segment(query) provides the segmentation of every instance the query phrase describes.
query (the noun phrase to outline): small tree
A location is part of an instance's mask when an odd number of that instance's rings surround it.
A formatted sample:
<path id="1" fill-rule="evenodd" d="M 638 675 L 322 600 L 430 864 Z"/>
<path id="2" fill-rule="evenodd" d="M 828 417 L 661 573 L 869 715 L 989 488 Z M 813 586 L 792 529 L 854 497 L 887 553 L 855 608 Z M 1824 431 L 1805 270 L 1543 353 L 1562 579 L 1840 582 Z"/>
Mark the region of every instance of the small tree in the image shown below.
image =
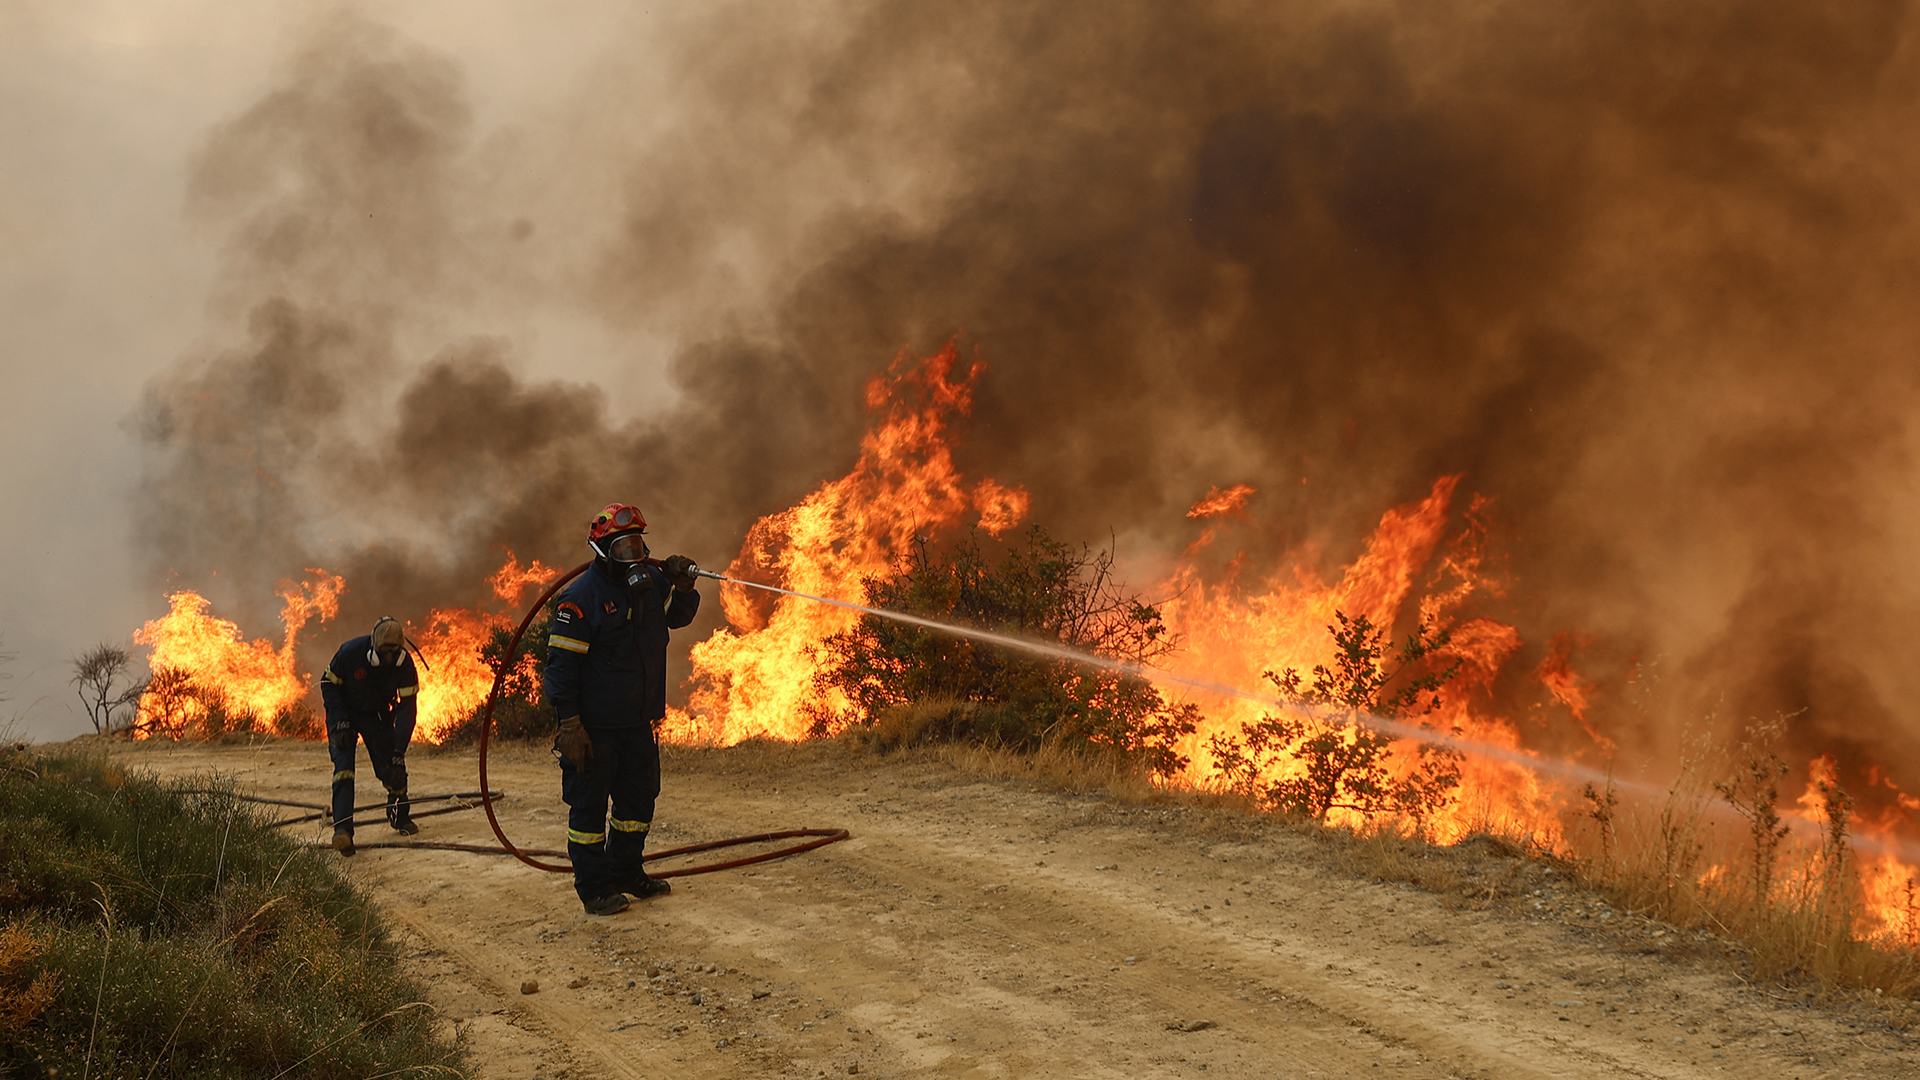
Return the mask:
<path id="1" fill-rule="evenodd" d="M 1401 813 L 1419 822 L 1446 804 L 1460 779 L 1460 752 L 1440 743 L 1417 744 L 1418 763 L 1403 772 L 1388 767 L 1396 737 L 1369 723 L 1375 719 L 1399 720 L 1436 711 L 1440 703 L 1439 690 L 1459 672 L 1460 660 L 1434 672 L 1426 659 L 1449 642 L 1449 633 L 1418 626 L 1388 665 L 1386 632 L 1362 616 L 1351 619 L 1336 611 L 1337 626 L 1327 627 L 1335 645 L 1335 667 L 1315 666 L 1310 686 L 1296 669 L 1265 673 L 1282 700 L 1301 709 L 1242 725 L 1241 737 L 1215 735 L 1208 741 L 1217 769 L 1236 791 L 1283 812 L 1305 816 L 1322 823 L 1334 809 L 1348 810 L 1368 819 L 1386 813 Z"/>
<path id="2" fill-rule="evenodd" d="M 150 679 L 145 683 L 135 712 L 128 725 L 130 731 L 176 739 L 185 736 L 191 727 L 210 712 L 190 673 L 184 668 L 162 666 L 154 668 Z"/>
<path id="3" fill-rule="evenodd" d="M 97 733 L 108 734 L 114 730 L 114 714 L 136 702 L 146 690 L 147 683 L 136 681 L 122 687 L 118 685 L 132 661 L 128 651 L 119 646 L 103 642 L 70 661 L 74 675 L 71 680 Z"/>
<path id="4" fill-rule="evenodd" d="M 948 736 L 1030 750 L 1051 742 L 1112 750 L 1163 776 L 1184 768 L 1188 760 L 1173 749 L 1178 739 L 1194 731 L 1198 717 L 1195 707 L 1170 703 L 1148 681 L 1122 670 L 1040 655 L 882 618 L 864 615 L 854 628 L 825 640 L 820 685 L 841 689 L 852 702 L 851 715 L 835 716 L 822 709 L 813 726 L 822 734 L 852 723 L 871 725 L 884 710 L 934 700 L 969 704 L 964 729 L 947 731 Z M 1171 646 L 1158 610 L 1120 587 L 1112 575 L 1113 554 L 1056 542 L 1037 526 L 997 561 L 991 561 L 974 533 L 942 552 L 920 539 L 889 575 L 865 580 L 866 600 L 875 607 L 1071 648 L 1111 660 L 1140 663 L 1162 654 Z"/>

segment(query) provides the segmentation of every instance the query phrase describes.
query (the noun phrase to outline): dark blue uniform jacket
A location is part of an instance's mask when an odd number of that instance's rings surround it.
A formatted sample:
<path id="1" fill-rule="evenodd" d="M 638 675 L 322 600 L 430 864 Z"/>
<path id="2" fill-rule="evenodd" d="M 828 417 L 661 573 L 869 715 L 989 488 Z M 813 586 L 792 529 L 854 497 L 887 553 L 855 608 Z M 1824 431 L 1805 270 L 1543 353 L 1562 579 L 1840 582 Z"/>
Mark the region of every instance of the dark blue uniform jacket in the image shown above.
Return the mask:
<path id="1" fill-rule="evenodd" d="M 404 651 L 398 663 L 375 665 L 370 658 L 371 636 L 365 635 L 349 640 L 341 646 L 321 676 L 321 694 L 328 714 L 341 720 L 353 719 L 391 721 L 396 729 L 411 732 L 416 717 L 418 680 L 414 659 Z"/>
<path id="2" fill-rule="evenodd" d="M 699 593 L 674 590 L 660 568 L 641 563 L 647 582 L 630 589 L 603 560 L 598 561 L 561 591 L 556 599 L 543 687 L 559 718 L 579 716 L 585 727 L 603 729 L 645 727 L 665 716 L 666 658 L 669 631 L 688 625 L 698 611 Z"/>

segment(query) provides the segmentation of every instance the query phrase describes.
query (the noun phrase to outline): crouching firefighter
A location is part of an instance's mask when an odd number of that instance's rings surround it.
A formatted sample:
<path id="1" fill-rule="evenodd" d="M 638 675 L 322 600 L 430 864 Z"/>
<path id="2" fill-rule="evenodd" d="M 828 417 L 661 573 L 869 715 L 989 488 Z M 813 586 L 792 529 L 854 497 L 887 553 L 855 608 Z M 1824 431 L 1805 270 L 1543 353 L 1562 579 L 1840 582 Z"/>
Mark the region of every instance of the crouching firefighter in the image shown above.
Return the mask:
<path id="1" fill-rule="evenodd" d="M 369 635 L 354 638 L 342 644 L 320 678 L 333 769 L 331 816 L 334 832 L 331 846 L 343 855 L 353 855 L 356 745 L 363 739 L 376 776 L 386 788 L 386 817 L 393 830 L 409 836 L 420 831 L 411 819 L 405 756 L 416 722 L 418 677 L 401 624 L 389 616 L 380 618 Z"/>
<path id="2" fill-rule="evenodd" d="M 687 626 L 700 606 L 692 560 L 676 554 L 660 563 L 650 559 L 644 538 L 646 523 L 637 507 L 611 503 L 591 521 L 587 541 L 595 556 L 592 566 L 561 591 L 555 601 L 543 689 L 556 711 L 558 732 L 553 745 L 560 763 L 563 799 L 569 808 L 568 853 L 573 863 L 575 890 L 589 915 L 610 915 L 628 907 L 627 893 L 642 900 L 671 892 L 669 883 L 647 876 L 641 859 L 661 785 L 660 756 L 653 723 L 665 716 L 666 654 L 670 630 Z"/>

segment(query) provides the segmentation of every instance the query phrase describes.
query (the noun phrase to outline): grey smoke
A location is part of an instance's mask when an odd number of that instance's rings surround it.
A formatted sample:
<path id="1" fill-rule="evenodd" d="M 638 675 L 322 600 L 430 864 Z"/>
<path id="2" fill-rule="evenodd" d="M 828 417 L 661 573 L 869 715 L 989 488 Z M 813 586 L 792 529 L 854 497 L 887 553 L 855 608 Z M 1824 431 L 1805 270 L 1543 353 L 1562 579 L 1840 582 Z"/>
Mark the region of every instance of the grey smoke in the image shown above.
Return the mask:
<path id="1" fill-rule="evenodd" d="M 220 304 L 232 341 L 153 381 L 135 419 L 151 478 L 142 518 L 167 523 L 152 574 L 176 573 L 255 621 L 271 617 L 271 581 L 319 564 L 348 575 L 347 625 L 475 600 L 502 547 L 568 565 L 592 510 L 614 497 L 642 502 L 664 542 L 713 566 L 730 558 L 746 525 L 847 468 L 861 428 L 859 385 L 902 349 L 929 354 L 953 335 L 990 366 L 959 454 L 969 472 L 1023 485 L 1055 534 L 1174 551 L 1192 535 L 1180 512 L 1212 484 L 1255 483 L 1253 555 L 1274 561 L 1309 544 L 1326 571 L 1350 557 L 1381 511 L 1453 472 L 1489 498 L 1513 588 L 1479 612 L 1517 624 L 1525 642 L 1494 702 L 1542 749 L 1592 752 L 1527 675 L 1559 630 L 1587 635 L 1576 665 L 1599 686 L 1597 719 L 1634 767 L 1658 768 L 1689 717 L 1731 733 L 1749 718 L 1795 711 L 1793 753 L 1835 752 L 1856 781 L 1867 763 L 1920 766 L 1916 630 L 1915 343 L 1913 14 L 1905 2 L 1812 9 L 1727 2 L 1475 6 L 848 4 L 823 17 L 772 6 L 681 13 L 623 65 L 617 41 L 561 111 L 506 134 L 477 129 L 462 71 L 445 57 L 360 19 L 325 24 L 286 66 L 274 91 L 211 134 L 194 172 L 193 212 L 229 238 Z M 570 379 L 556 340 L 515 332 L 514 306 L 558 298 L 632 354 Z M 594 176 L 616 176 L 616 213 L 599 220 L 544 192 L 587 192 Z"/>

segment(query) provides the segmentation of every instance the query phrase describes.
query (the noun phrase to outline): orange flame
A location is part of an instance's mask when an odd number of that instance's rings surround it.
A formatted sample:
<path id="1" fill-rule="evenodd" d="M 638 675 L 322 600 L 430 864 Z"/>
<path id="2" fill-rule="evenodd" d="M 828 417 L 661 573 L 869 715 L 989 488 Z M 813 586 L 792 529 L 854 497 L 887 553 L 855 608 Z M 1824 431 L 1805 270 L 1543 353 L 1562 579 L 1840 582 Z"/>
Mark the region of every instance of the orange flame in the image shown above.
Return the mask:
<path id="1" fill-rule="evenodd" d="M 1195 503 L 1187 512 L 1186 516 L 1190 518 L 1203 518 L 1223 515 L 1241 511 L 1255 491 L 1253 487 L 1243 483 L 1224 489 L 1215 486 L 1210 489 L 1206 497 Z"/>
<path id="2" fill-rule="evenodd" d="M 1393 627 L 1445 536 L 1449 508 L 1460 476 L 1437 479 L 1425 499 L 1386 511 L 1361 554 L 1331 585 L 1306 569 L 1277 567 L 1247 583 L 1245 560 L 1235 559 L 1221 580 L 1207 581 L 1194 563 L 1183 563 L 1158 589 L 1173 598 L 1161 606 L 1164 619 L 1183 647 L 1168 666 L 1210 682 L 1249 688 L 1266 686 L 1262 673 L 1291 667 L 1304 672 L 1327 660 L 1329 626 L 1337 612 Z M 1518 733 L 1504 718 L 1479 715 L 1474 708 L 1521 641 L 1512 627 L 1482 618 L 1457 623 L 1452 614 L 1469 595 L 1484 588 L 1476 544 L 1461 541 L 1448 551 L 1417 608 L 1432 630 L 1449 630 L 1452 638 L 1440 655 L 1461 661 L 1461 673 L 1442 691 L 1440 711 L 1423 719 L 1440 733 L 1456 728 L 1470 738 L 1520 752 Z M 1513 764 L 1470 757 L 1464 761 L 1460 799 L 1429 827 L 1444 840 L 1476 830 L 1521 822 L 1538 833 L 1550 819 L 1550 796 L 1530 770 Z M 1206 747 L 1212 735 L 1234 737 L 1269 709 L 1245 700 L 1201 701 L 1206 719 L 1184 750 L 1192 760 L 1185 781 L 1201 787 L 1214 783 L 1213 761 Z M 1412 741 L 1401 740 L 1393 757 L 1406 765 L 1415 761 Z M 1283 778 L 1299 766 L 1289 762 L 1274 767 L 1261 783 Z M 1210 510 L 1225 503 L 1210 496 L 1194 508 Z"/>
<path id="3" fill-rule="evenodd" d="M 1848 857 L 1858 878 L 1860 909 L 1853 913 L 1855 934 L 1909 949 L 1920 949 L 1920 866 L 1899 854 L 1903 838 L 1914 835 L 1914 813 L 1920 810 L 1920 799 L 1907 793 L 1876 766 L 1866 768 L 1862 784 L 1853 788 L 1843 781 L 1838 763 L 1831 755 L 1821 755 L 1809 760 L 1807 785 L 1796 801 L 1797 810 L 1786 813 L 1813 827 L 1805 830 L 1792 858 L 1799 863 L 1804 888 L 1835 869 L 1826 863 L 1825 833 L 1836 824 L 1829 819 L 1831 809 L 1846 806 L 1848 817 L 1840 826 L 1851 840 Z M 1870 793 L 1886 800 L 1871 817 L 1861 812 L 1859 797 Z M 1851 911 L 1839 905 L 1830 910 Z"/>
<path id="4" fill-rule="evenodd" d="M 509 549 L 506 563 L 487 581 L 504 612 L 453 608 L 429 610 L 426 627 L 418 636 L 419 650 L 427 668 L 421 675 L 415 738 L 440 743 L 450 729 L 484 704 L 495 676 L 492 668 L 481 656 L 496 629 L 510 630 L 518 623 L 514 613 L 523 594 L 552 580 L 560 572 L 535 560 L 523 568 Z M 535 663 L 532 653 L 522 650 L 516 665 L 527 670 Z"/>
<path id="5" fill-rule="evenodd" d="M 262 638 L 248 643 L 235 623 L 209 615 L 210 602 L 192 590 L 169 594 L 170 614 L 147 623 L 133 636 L 136 644 L 152 645 L 151 666 L 157 672 L 170 669 L 185 673 L 193 692 L 186 695 L 156 691 L 143 696 L 135 718 L 139 733 L 188 733 L 205 724 L 214 706 L 230 717 L 247 717 L 254 729 L 291 735 L 284 722 L 288 712 L 305 699 L 314 686 L 310 674 L 296 671 L 295 649 L 302 629 L 313 619 L 328 620 L 335 616 L 345 580 L 315 569 L 315 580 L 282 584 L 284 637 L 279 648 Z M 514 612 L 526 591 L 551 581 L 559 571 L 536 560 L 523 567 L 510 549 L 503 565 L 488 581 L 501 610 L 451 608 L 430 610 L 423 630 L 415 636 L 423 662 L 415 739 L 437 742 L 486 700 L 494 674 L 480 654 L 496 630 L 515 625 Z M 518 665 L 529 670 L 535 660 L 523 651 Z"/>
<path id="6" fill-rule="evenodd" d="M 1326 658 L 1328 625 L 1336 611 L 1391 627 L 1416 594 L 1421 619 L 1452 634 L 1445 656 L 1462 661 L 1462 673 L 1445 696 L 1433 725 L 1522 753 L 1519 734 L 1505 718 L 1477 713 L 1501 667 L 1521 646 L 1514 628 L 1486 619 L 1459 620 L 1454 614 L 1473 593 L 1499 594 L 1499 582 L 1483 571 L 1478 531 L 1486 501 L 1476 498 L 1468 509 L 1469 531 L 1441 550 L 1459 476 L 1439 478 L 1424 499 L 1386 512 L 1359 558 L 1331 585 L 1298 568 L 1276 568 L 1246 583 L 1246 559 L 1238 556 L 1212 581 L 1190 560 L 1179 566 L 1157 591 L 1175 598 L 1162 605 L 1163 617 L 1184 648 L 1168 662 L 1187 676 L 1248 688 L 1261 686 L 1263 671 L 1289 666 L 1307 669 Z M 868 383 L 868 403 L 879 417 L 851 474 L 818 488 L 795 506 L 757 521 L 728 575 L 840 600 L 861 598 L 864 578 L 884 573 L 920 533 L 958 524 L 970 509 L 995 534 L 1017 523 L 1027 513 L 1027 494 L 987 480 L 969 487 L 954 469 L 946 438 L 952 420 L 967 413 L 978 363 L 956 376 L 957 354 L 952 345 L 913 368 L 901 356 L 889 375 Z M 730 626 L 694 647 L 690 709 L 671 712 L 666 733 L 672 738 L 730 743 L 756 735 L 804 738 L 813 717 L 847 707 L 837 692 L 817 686 L 819 643 L 853 625 L 858 615 L 847 610 L 728 585 L 720 595 Z M 1512 763 L 1470 759 L 1463 764 L 1463 796 L 1442 821 L 1429 823 L 1443 837 L 1520 822 L 1547 843 L 1557 839 L 1550 793 L 1530 770 Z M 1207 736 L 1233 733 L 1263 712 L 1257 704 L 1235 701 L 1204 702 L 1207 720 L 1183 750 L 1194 761 L 1184 782 L 1204 786 L 1213 782 Z M 1217 520 L 1238 516 L 1255 489 L 1243 484 L 1213 489 L 1188 512 L 1210 523 L 1188 556 L 1214 539 Z M 1432 565 L 1426 589 L 1415 589 Z"/>
<path id="7" fill-rule="evenodd" d="M 948 438 L 950 422 L 970 412 L 972 388 L 983 367 L 977 360 L 956 375 L 959 353 L 953 343 L 915 365 L 902 353 L 886 376 L 877 376 L 867 384 L 867 405 L 882 418 L 862 439 L 860 459 L 846 477 L 824 484 L 791 509 L 762 518 L 753 526 L 727 575 L 839 600 L 862 596 L 864 577 L 882 574 L 920 532 L 951 527 L 973 512 L 981 529 L 997 536 L 1026 518 L 1028 494 L 987 479 L 968 486 L 953 464 Z M 666 731 L 671 737 L 733 743 L 759 734 L 794 739 L 805 736 L 816 709 L 842 710 L 848 705 L 838 690 L 823 694 L 814 684 L 818 666 L 812 652 L 823 639 L 853 626 L 858 615 L 841 608 L 724 585 L 720 597 L 732 629 L 721 629 L 693 648 L 693 688 L 688 712 L 672 714 Z"/>
<path id="8" fill-rule="evenodd" d="M 342 577 L 309 567 L 313 580 L 283 582 L 277 594 L 282 600 L 283 643 L 277 648 L 266 639 L 246 640 L 235 623 L 209 615 L 210 602 L 190 589 L 169 594 L 170 613 L 144 624 L 133 636 L 134 643 L 151 646 L 151 668 L 183 672 L 190 679 L 193 693 L 184 697 L 151 692 L 142 696 L 136 711 L 136 732 L 177 731 L 205 723 L 215 707 L 230 718 L 244 718 L 257 730 L 280 731 L 287 713 L 307 695 L 312 678 L 296 670 L 295 648 L 300 631 L 313 619 L 329 620 L 337 613 L 339 596 L 346 590 Z"/>
<path id="9" fill-rule="evenodd" d="M 1534 676 L 1566 709 L 1594 744 L 1609 755 L 1617 749 L 1617 743 L 1588 722 L 1587 715 L 1592 689 L 1572 667 L 1571 660 L 1577 641 L 1574 635 L 1562 631 L 1551 639 L 1547 656 L 1534 671 Z"/>

